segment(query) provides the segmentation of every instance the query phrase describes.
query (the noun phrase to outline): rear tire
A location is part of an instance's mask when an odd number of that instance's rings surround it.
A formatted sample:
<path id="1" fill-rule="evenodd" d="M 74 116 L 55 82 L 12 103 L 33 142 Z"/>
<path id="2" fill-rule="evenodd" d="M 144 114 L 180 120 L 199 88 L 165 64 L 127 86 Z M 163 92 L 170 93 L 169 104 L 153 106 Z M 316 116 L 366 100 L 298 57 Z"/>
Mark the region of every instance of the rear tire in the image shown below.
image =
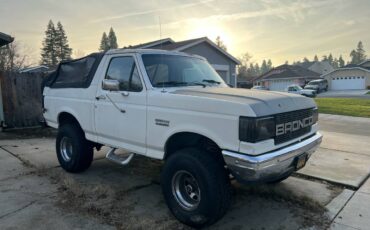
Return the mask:
<path id="1" fill-rule="evenodd" d="M 84 171 L 89 168 L 92 162 L 93 158 L 93 147 L 89 141 L 85 139 L 84 133 L 78 125 L 74 124 L 63 124 L 59 129 L 56 141 L 56 147 L 57 157 L 60 164 L 63 169 L 67 171 L 72 173 L 76 173 Z"/>
<path id="2" fill-rule="evenodd" d="M 198 228 L 208 226 L 214 223 L 221 218 L 225 214 L 229 207 L 231 202 L 231 186 L 227 171 L 222 163 L 211 153 L 205 152 L 192 148 L 186 148 L 178 151 L 171 155 L 165 164 L 161 174 L 161 184 L 165 200 L 172 214 L 181 222 L 187 225 Z"/>

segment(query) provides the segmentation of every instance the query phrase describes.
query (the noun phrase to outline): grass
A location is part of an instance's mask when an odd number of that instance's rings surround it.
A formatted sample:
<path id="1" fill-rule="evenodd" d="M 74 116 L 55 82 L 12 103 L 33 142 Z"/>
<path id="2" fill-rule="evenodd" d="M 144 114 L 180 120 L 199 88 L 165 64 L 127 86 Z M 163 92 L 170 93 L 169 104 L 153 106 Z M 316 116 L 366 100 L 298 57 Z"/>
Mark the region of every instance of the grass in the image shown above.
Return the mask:
<path id="1" fill-rule="evenodd" d="M 315 100 L 318 106 L 318 107 L 320 113 L 332 114 L 352 116 L 359 117 L 365 117 L 370 118 L 370 101 L 369 99 L 347 98 L 316 98 Z"/>
<path id="2" fill-rule="evenodd" d="M 369 91 L 365 94 L 370 94 L 370 91 Z"/>

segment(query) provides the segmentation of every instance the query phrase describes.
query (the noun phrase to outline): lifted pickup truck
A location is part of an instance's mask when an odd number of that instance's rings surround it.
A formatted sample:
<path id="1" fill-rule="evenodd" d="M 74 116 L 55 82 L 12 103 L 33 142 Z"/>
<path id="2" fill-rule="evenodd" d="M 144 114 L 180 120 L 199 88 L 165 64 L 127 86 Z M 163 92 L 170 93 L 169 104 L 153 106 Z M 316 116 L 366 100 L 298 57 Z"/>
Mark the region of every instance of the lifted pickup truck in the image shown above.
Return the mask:
<path id="1" fill-rule="evenodd" d="M 56 144 L 57 157 L 63 169 L 75 173 L 86 170 L 91 164 L 93 159 L 93 147 L 98 149 L 103 145 L 111 148 L 106 157 L 115 162 L 125 166 L 137 154 L 165 161 L 161 174 L 161 184 L 165 200 L 173 215 L 183 223 L 196 227 L 211 225 L 223 216 L 229 207 L 231 199 L 230 177 L 242 183 L 275 183 L 285 179 L 295 171 L 305 166 L 306 162 L 321 142 L 322 136 L 318 131 L 318 114 L 316 105 L 312 99 L 297 95 L 280 92 L 259 91 L 233 88 L 228 87 L 204 58 L 183 53 L 154 50 L 140 50 L 120 49 L 91 55 L 80 59 L 61 63 L 55 73 L 50 76 L 44 88 L 44 117 L 48 125 L 59 129 Z M 117 148 L 127 150 L 130 154 L 124 157 L 114 153 Z"/>

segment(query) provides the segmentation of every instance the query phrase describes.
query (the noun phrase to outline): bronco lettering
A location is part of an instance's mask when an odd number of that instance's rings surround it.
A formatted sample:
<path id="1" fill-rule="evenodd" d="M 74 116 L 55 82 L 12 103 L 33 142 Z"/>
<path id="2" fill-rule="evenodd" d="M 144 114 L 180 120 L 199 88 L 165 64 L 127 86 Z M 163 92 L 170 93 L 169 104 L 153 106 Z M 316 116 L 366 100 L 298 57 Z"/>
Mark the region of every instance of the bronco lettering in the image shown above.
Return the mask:
<path id="1" fill-rule="evenodd" d="M 287 133 L 289 132 L 293 132 L 299 130 L 299 129 L 307 127 L 313 124 L 313 116 L 311 116 L 301 120 L 297 120 L 290 122 L 280 124 L 276 125 L 276 136 L 282 135 Z"/>

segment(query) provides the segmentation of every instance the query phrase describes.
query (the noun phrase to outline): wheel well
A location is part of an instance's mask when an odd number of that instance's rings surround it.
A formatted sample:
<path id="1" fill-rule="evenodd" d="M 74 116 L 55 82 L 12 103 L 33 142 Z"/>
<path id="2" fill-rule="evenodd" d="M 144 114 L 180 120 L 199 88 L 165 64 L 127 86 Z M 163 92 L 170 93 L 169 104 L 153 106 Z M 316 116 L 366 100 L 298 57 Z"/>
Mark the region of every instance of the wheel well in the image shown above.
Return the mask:
<path id="1" fill-rule="evenodd" d="M 165 154 L 164 159 L 166 159 L 172 154 L 178 150 L 181 149 L 185 148 L 194 147 L 198 149 L 200 149 L 213 154 L 221 160 L 223 161 L 223 159 L 221 149 L 216 143 L 207 137 L 204 136 L 196 133 L 186 132 L 182 132 L 172 135 L 167 141 L 165 147 Z"/>
<path id="2" fill-rule="evenodd" d="M 66 112 L 61 112 L 63 113 L 60 113 L 58 117 L 58 121 L 59 127 L 65 124 L 76 124 L 81 128 L 79 123 L 77 119 L 72 115 L 71 114 Z"/>

